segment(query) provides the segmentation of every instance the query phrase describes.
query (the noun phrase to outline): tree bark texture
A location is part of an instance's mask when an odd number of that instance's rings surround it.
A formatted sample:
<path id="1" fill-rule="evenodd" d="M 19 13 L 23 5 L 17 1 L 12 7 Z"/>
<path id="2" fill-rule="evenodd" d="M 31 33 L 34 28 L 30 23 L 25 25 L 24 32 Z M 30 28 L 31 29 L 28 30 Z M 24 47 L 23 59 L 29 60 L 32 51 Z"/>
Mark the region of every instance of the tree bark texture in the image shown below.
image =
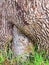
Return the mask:
<path id="1" fill-rule="evenodd" d="M 21 32 L 22 33 L 28 37 L 30 40 L 31 38 L 31 40 L 34 44 L 37 43 L 38 43 L 39 47 L 43 49 L 45 49 L 49 51 L 49 0 L 39 0 L 41 1 L 37 0 L 5 0 L 5 1 L 2 6 L 3 6 L 3 10 L 4 9 L 6 13 L 3 14 L 6 14 L 6 20 L 13 25 L 15 25 Z"/>
<path id="2" fill-rule="evenodd" d="M 0 13 L 0 20 L 1 20 L 0 24 L 2 24 L 2 25 L 0 25 L 1 27 L 0 27 L 0 30 L 1 32 L 0 32 L 0 42 L 1 42 L 0 48 L 3 49 L 5 47 L 5 44 L 7 47 L 9 41 L 13 40 L 13 42 L 11 42 L 9 45 L 11 45 L 13 43 L 12 50 L 13 50 L 14 54 L 16 56 L 16 55 L 20 55 L 23 54 L 25 52 L 26 53 L 26 49 L 28 54 L 28 51 L 31 52 L 31 47 L 29 51 L 29 47 L 31 45 L 31 42 L 29 41 L 28 38 L 25 36 L 23 34 L 19 33 L 20 31 L 18 30 L 18 28 L 14 25 L 14 23 L 17 19 L 15 18 L 15 16 L 17 16 L 17 15 L 15 15 L 16 14 L 16 10 L 15 10 L 15 1 L 7 0 L 7 1 L 1 3 L 0 8 L 1 10 L 0 11 L 2 12 Z M 13 6 L 12 6 L 12 3 L 13 3 Z M 2 47 L 2 45 L 4 46 Z M 2 32 L 4 32 L 2 33 Z M 13 7 L 14 7 L 14 8 Z M 13 18 L 14 17 L 14 18 Z M 18 18 L 18 17 L 17 17 Z M 19 23 L 19 22 L 18 22 Z M 1 47 L 2 47 L 2 48 Z M 6 49 L 6 48 L 5 49 Z"/>
<path id="3" fill-rule="evenodd" d="M 6 20 L 6 16 L 7 16 L 4 5 L 2 4 L 4 3 L 0 3 L 0 49 L 4 48 L 5 43 L 8 39 L 9 38 L 13 39 L 12 38 L 12 27 L 10 23 Z"/>

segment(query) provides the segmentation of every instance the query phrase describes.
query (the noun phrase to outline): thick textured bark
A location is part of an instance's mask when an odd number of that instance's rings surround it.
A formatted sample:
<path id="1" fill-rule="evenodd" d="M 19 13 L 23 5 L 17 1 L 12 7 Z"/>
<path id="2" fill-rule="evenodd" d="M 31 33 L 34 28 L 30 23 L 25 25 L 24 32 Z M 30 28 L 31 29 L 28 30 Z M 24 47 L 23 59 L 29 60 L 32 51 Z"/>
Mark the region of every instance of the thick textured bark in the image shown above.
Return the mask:
<path id="1" fill-rule="evenodd" d="M 37 0 L 26 0 L 22 1 L 19 0 L 15 1 L 14 5 L 15 4 L 14 8 L 15 6 L 14 10 L 15 8 L 15 15 L 13 17 L 12 23 L 16 25 L 16 28 L 17 26 L 22 33 L 23 33 L 33 41 L 33 43 L 39 43 L 39 47 L 46 49 L 48 49 L 49 51 L 49 4 L 48 6 L 49 2 L 48 0 L 47 1 L 45 0 L 39 0 L 41 1 Z M 11 18 L 12 20 L 12 17 Z"/>
<path id="2" fill-rule="evenodd" d="M 43 49 L 43 48 L 49 51 L 49 1 L 47 0 L 48 1 L 44 0 L 39 0 L 41 1 L 37 0 L 25 0 L 23 1 L 17 0 L 17 2 L 15 2 L 15 6 L 16 10 L 15 8 L 16 12 L 16 20 L 14 23 L 12 20 L 12 23 L 16 25 L 16 28 L 17 26 L 22 33 L 23 33 L 33 41 L 33 43 L 39 43 L 39 47 Z"/>
<path id="3" fill-rule="evenodd" d="M 32 43 L 28 41 L 30 40 L 26 39 L 28 38 L 26 37 L 20 33 L 19 32 L 16 26 L 14 26 L 14 23 L 11 23 L 16 21 L 16 17 L 14 16 L 17 16 L 17 18 L 19 17 L 15 14 L 18 12 L 16 12 L 15 1 L 11 0 L 13 1 L 9 0 L 11 1 L 7 0 L 5 1 L 1 4 L 1 9 L 3 10 L 0 10 L 1 11 L 0 16 L 2 25 L 0 25 L 1 27 L 0 26 L 1 30 L 0 34 L 3 34 L 1 35 L 0 36 L 1 44 L 2 44 L 3 41 L 4 46 L 7 46 L 9 41 L 11 41 L 12 37 L 13 39 L 13 44 L 12 49 L 14 53 L 15 56 L 18 55 L 22 54 L 26 52 L 27 52 L 28 54 L 28 50 L 30 53 L 31 51 L 31 47 L 29 51 L 29 48 L 31 44 Z M 19 22 L 20 21 L 16 22 L 19 23 Z M 13 2 L 13 6 L 12 4 Z M 1 17 L 2 15 L 2 19 Z M 6 47 L 5 49 L 7 49 Z M 20 19 L 18 19 L 18 20 L 19 20 Z M 4 33 L 2 33 L 2 32 L 3 32 Z M 13 33 L 13 34 L 12 35 L 12 33 Z M 5 43 L 6 44 L 4 44 L 4 43 Z M 9 45 L 10 45 L 10 44 L 9 43 Z M 3 46 L 1 45 L 0 46 Z M 2 47 L 2 48 L 3 48 L 4 47 Z M 27 51 L 26 51 L 26 50 L 27 50 Z"/>
<path id="4" fill-rule="evenodd" d="M 3 49 L 5 44 L 8 40 L 12 39 L 12 27 L 10 23 L 6 20 L 6 16 L 7 16 L 4 5 L 3 6 L 3 2 L 1 3 L 0 4 L 0 49 Z"/>
<path id="5" fill-rule="evenodd" d="M 9 22 L 13 24 L 24 34 L 29 38 L 31 39 L 34 44 L 37 43 L 39 43 L 39 48 L 40 46 L 43 50 L 43 48 L 49 51 L 49 1 L 47 0 L 39 0 L 41 1 L 37 0 L 11 0 L 13 1 L 9 0 L 6 0 L 4 4 L 3 2 L 6 12 L 7 18 L 6 18 Z"/>

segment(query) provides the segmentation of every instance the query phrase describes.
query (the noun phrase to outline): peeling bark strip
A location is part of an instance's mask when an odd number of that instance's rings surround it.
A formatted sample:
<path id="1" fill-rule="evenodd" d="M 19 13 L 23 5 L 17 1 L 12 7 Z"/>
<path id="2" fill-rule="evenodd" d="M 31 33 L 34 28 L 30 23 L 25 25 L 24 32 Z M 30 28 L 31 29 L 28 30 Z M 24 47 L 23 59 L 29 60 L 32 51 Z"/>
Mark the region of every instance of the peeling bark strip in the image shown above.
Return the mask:
<path id="1" fill-rule="evenodd" d="M 28 37 L 35 43 L 39 42 L 37 43 L 39 43 L 39 47 L 43 49 L 43 48 L 49 51 L 49 0 L 6 0 L 3 4 L 4 9 L 3 12 L 5 10 L 6 11 L 6 15 L 4 16 L 6 16 L 6 20 L 11 23 L 15 25 L 20 31 Z"/>
<path id="2" fill-rule="evenodd" d="M 15 56 L 18 55 L 20 55 L 26 53 L 28 54 L 32 52 L 31 46 L 32 48 L 33 46 L 31 42 L 30 40 L 29 42 L 29 40 L 25 35 L 21 34 L 19 30 L 14 26 L 13 31 L 13 43 L 14 41 L 13 47 L 13 51 Z"/>

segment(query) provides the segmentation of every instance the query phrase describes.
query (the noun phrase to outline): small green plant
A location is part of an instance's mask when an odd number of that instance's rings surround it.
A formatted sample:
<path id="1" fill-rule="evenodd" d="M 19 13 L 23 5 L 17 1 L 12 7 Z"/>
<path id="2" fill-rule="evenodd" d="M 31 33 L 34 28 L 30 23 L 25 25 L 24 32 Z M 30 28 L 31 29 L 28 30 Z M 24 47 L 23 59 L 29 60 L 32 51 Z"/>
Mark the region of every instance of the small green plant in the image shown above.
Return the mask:
<path id="1" fill-rule="evenodd" d="M 25 54 L 14 57 L 13 58 L 13 53 L 11 49 L 10 48 L 6 50 L 8 51 L 5 52 L 1 50 L 0 53 L 0 65 L 3 65 L 5 61 L 6 61 L 7 65 L 49 65 L 49 60 L 47 58 L 48 55 L 46 55 L 46 51 L 43 50 L 43 51 L 38 52 L 38 46 L 39 45 L 35 46 L 34 51 L 34 54 L 32 50 L 32 53 L 28 54 L 30 55 Z M 8 64 L 8 61 L 5 60 L 8 60 L 10 61 L 10 64 Z"/>
<path id="2" fill-rule="evenodd" d="M 0 64 L 4 62 L 4 58 L 3 55 L 0 55 Z"/>

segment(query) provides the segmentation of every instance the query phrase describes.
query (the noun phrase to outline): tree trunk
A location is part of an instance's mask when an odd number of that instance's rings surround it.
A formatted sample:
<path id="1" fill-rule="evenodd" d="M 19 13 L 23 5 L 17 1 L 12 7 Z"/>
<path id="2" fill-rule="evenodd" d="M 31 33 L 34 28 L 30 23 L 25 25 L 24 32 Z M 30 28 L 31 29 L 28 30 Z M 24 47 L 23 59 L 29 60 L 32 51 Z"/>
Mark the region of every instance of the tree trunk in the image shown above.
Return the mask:
<path id="1" fill-rule="evenodd" d="M 39 47 L 39 48 L 48 50 L 49 52 L 49 4 L 48 0 L 47 1 L 45 0 L 39 0 L 41 1 L 37 0 L 11 0 L 13 1 L 9 0 L 7 0 L 3 3 L 4 7 L 4 8 L 6 12 L 6 20 L 12 24 L 12 25 L 16 25 L 14 27 L 16 26 L 16 29 L 13 29 L 14 32 L 16 30 L 17 32 L 17 27 L 21 32 L 22 33 L 30 39 L 31 39 L 31 40 L 34 44 L 37 43 L 38 43 Z M 15 35 L 14 36 L 15 33 L 13 33 L 14 37 Z M 16 36 L 17 36 L 18 32 L 17 34 L 16 32 Z M 14 42 L 15 44 L 15 40 L 13 40 Z M 17 40 L 16 37 L 14 38 Z M 21 38 L 21 35 L 20 36 Z"/>
<path id="2" fill-rule="evenodd" d="M 31 42 L 27 39 L 27 37 L 20 33 L 20 31 L 18 29 L 12 22 L 15 22 L 17 20 L 17 23 L 19 23 L 19 21 L 18 21 L 19 19 L 16 19 L 15 16 L 17 16 L 17 18 L 19 17 L 16 14 L 17 12 L 16 12 L 15 1 L 12 0 L 12 1 L 11 0 L 9 1 L 9 0 L 4 1 L 1 5 L 1 8 L 2 10 L 0 10 L 1 11 L 0 16 L 2 16 L 2 18 L 1 18 L 1 23 L 2 25 L 0 25 L 1 26 L 1 34 L 2 34 L 2 36 L 0 35 L 1 44 L 2 44 L 3 41 L 4 47 L 6 45 L 7 47 L 9 41 L 13 40 L 13 46 L 12 46 L 12 50 L 13 50 L 14 54 L 16 56 L 16 55 L 21 55 L 21 54 L 24 54 L 26 52 L 29 54 L 29 52 L 31 52 L 31 47 L 30 50 L 28 50 L 31 44 Z M 0 45 L 1 47 L 2 45 Z M 2 33 L 2 32 L 4 32 Z M 28 51 L 30 51 L 28 52 Z M 12 44 L 12 43 L 11 44 Z M 3 48 L 3 47 L 2 47 Z M 7 49 L 7 48 L 6 48 Z M 27 50 L 27 51 L 26 51 Z"/>
<path id="3" fill-rule="evenodd" d="M 5 10 L 6 10 L 4 6 L 6 6 L 2 3 L 4 2 L 0 3 L 0 49 L 3 49 L 5 44 L 7 41 L 7 40 L 11 38 L 12 40 L 12 26 L 11 25 L 6 18 L 7 14 Z"/>
<path id="4" fill-rule="evenodd" d="M 49 5 L 48 0 L 47 1 L 45 0 L 39 0 L 41 1 L 37 0 L 38 1 L 34 0 L 24 0 L 22 1 L 19 0 L 15 1 L 15 9 L 14 7 L 15 11 L 15 18 L 13 15 L 13 18 L 12 23 L 24 34 L 30 39 L 31 39 L 34 44 L 37 43 L 38 43 L 39 47 L 39 48 L 43 49 L 47 49 L 45 50 L 49 51 Z M 14 20 L 15 20 L 15 21 L 14 22 Z"/>

